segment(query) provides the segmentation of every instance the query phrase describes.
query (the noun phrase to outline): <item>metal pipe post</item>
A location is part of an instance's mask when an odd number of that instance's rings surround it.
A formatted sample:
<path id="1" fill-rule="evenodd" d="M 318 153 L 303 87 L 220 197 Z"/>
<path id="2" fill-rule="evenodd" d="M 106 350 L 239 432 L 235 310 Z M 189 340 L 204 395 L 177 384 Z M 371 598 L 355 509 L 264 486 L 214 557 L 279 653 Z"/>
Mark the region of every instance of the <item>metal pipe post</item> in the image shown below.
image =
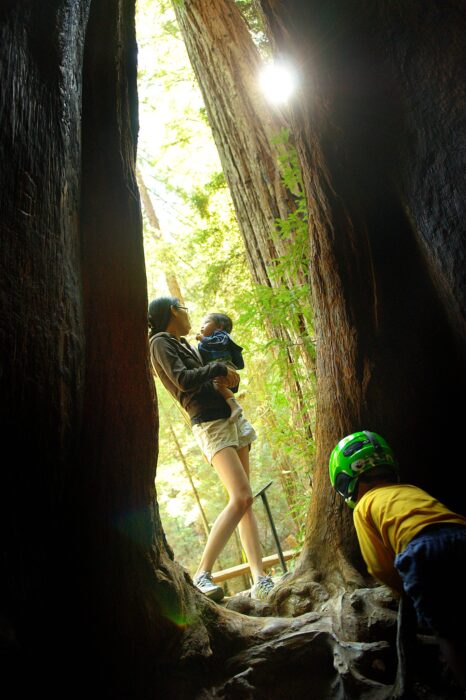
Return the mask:
<path id="1" fill-rule="evenodd" d="M 277 532 L 274 523 L 271 511 L 270 509 L 265 491 L 270 487 L 274 480 L 271 480 L 261 489 L 254 495 L 254 498 L 257 498 L 257 496 L 261 496 L 270 524 L 272 532 L 277 548 L 278 554 L 284 574 L 287 570 L 286 565 L 281 547 Z"/>

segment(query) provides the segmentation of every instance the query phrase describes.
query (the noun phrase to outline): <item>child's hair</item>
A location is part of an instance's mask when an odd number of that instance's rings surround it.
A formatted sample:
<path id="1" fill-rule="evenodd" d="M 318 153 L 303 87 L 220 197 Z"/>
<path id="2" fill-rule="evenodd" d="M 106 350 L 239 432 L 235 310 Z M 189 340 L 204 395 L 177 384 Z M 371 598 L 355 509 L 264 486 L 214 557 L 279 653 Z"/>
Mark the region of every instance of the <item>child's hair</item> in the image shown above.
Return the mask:
<path id="1" fill-rule="evenodd" d="M 171 316 L 171 307 L 180 305 L 179 299 L 175 297 L 170 297 L 158 297 L 151 301 L 148 311 L 149 336 L 150 338 L 157 333 L 165 331 L 170 320 Z"/>
<path id="2" fill-rule="evenodd" d="M 223 330 L 224 330 L 228 333 L 231 333 L 233 327 L 233 323 L 230 317 L 224 314 L 218 313 L 210 313 L 205 317 L 215 322 L 214 323 L 218 326 Z"/>

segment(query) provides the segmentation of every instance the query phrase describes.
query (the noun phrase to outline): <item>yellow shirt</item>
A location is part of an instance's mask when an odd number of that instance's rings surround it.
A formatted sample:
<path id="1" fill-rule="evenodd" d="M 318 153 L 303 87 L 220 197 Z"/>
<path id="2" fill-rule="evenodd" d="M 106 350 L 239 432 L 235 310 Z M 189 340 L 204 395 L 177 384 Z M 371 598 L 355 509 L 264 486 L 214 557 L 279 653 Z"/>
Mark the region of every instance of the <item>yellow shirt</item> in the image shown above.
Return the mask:
<path id="1" fill-rule="evenodd" d="M 369 572 L 374 578 L 398 591 L 402 590 L 401 580 L 394 566 L 394 557 L 403 551 L 415 535 L 428 525 L 436 523 L 458 523 L 466 526 L 466 518 L 452 511 L 420 488 L 405 484 L 391 484 L 372 488 L 366 492 L 357 503 L 353 512 L 354 522 L 362 554 Z"/>

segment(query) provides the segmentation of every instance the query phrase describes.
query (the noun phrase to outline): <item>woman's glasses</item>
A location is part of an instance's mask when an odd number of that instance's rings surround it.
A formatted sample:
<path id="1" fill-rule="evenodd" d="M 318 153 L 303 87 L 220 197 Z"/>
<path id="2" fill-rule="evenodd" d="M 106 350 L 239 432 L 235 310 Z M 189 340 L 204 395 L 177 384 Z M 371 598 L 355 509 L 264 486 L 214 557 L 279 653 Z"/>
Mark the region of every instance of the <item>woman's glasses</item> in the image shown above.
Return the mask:
<path id="1" fill-rule="evenodd" d="M 174 307 L 180 309 L 187 311 L 188 311 L 188 308 L 184 306 L 179 305 L 179 306 Z"/>

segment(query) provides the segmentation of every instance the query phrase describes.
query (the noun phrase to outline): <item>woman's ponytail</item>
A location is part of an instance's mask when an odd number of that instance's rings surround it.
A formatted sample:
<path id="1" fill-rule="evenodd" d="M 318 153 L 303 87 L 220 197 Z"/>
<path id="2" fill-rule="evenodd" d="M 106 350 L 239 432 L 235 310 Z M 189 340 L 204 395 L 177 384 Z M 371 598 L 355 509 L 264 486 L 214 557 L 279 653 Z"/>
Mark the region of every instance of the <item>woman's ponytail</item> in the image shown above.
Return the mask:
<path id="1" fill-rule="evenodd" d="M 158 297 L 150 302 L 148 312 L 149 338 L 158 333 L 165 331 L 169 323 L 171 316 L 171 306 L 179 306 L 179 300 L 174 297 Z"/>

